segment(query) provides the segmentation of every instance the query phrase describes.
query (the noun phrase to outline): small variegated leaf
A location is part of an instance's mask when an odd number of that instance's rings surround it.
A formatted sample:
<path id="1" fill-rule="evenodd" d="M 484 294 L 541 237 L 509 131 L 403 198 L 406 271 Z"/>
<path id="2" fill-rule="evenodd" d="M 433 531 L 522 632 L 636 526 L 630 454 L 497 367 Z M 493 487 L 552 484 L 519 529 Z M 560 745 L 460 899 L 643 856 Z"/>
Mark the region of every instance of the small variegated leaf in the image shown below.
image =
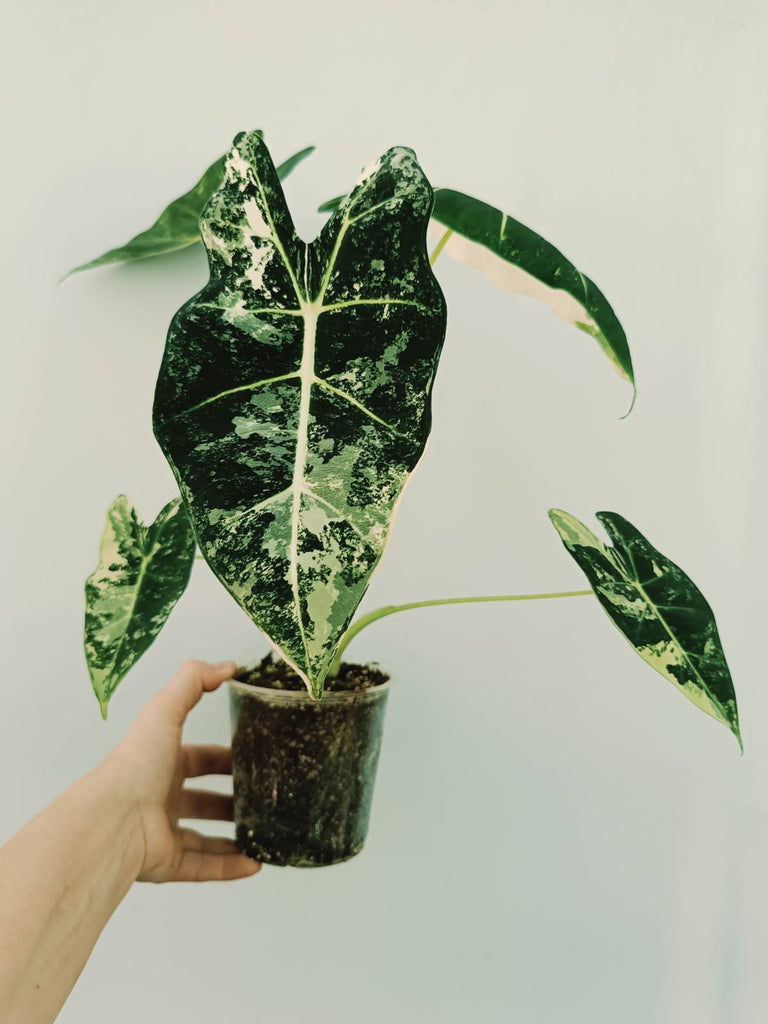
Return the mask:
<path id="1" fill-rule="evenodd" d="M 223 155 L 211 165 L 192 189 L 169 204 L 150 228 L 140 233 L 122 246 L 112 249 L 95 259 L 70 270 L 61 280 L 77 272 L 110 264 L 127 262 L 163 254 L 185 248 L 200 242 L 199 217 L 204 205 L 222 181 L 224 161 Z M 290 157 L 276 169 L 282 180 L 304 159 L 314 151 L 314 145 L 303 149 Z"/>
<path id="2" fill-rule="evenodd" d="M 653 547 L 635 527 L 617 513 L 598 512 L 596 516 L 613 542 L 613 546 L 603 544 L 583 523 L 563 510 L 553 509 L 548 513 L 566 548 L 585 573 L 598 599 L 609 617 L 645 662 L 669 680 L 695 705 L 730 728 L 741 745 L 736 696 L 711 607 L 692 580 L 675 564 Z"/>
<path id="3" fill-rule="evenodd" d="M 109 701 L 118 685 L 133 665 L 152 643 L 187 585 L 195 556 L 195 539 L 180 497 L 171 500 L 148 529 L 140 520 L 134 507 L 125 495 L 119 495 L 109 508 L 100 547 L 98 566 L 85 582 L 84 648 L 91 681 L 105 720 Z"/>
<path id="4" fill-rule="evenodd" d="M 426 232 L 433 195 L 411 149 L 393 148 L 368 169 L 317 238 L 310 245 L 298 239 L 266 146 L 257 132 L 238 134 L 226 161 L 225 181 L 202 213 L 201 228 L 209 256 L 210 280 L 172 319 L 156 389 L 153 416 L 154 432 L 177 478 L 199 545 L 212 570 L 318 698 L 340 639 L 363 595 L 387 541 L 395 505 L 426 444 L 430 426 L 430 394 L 445 332 L 445 302 L 427 261 Z"/>
<path id="5" fill-rule="evenodd" d="M 607 300 L 595 284 L 575 267 L 561 252 L 534 231 L 500 210 L 481 201 L 451 189 L 436 188 L 433 215 L 441 235 L 450 230 L 444 249 L 446 253 L 484 272 L 500 287 L 511 292 L 528 295 L 542 301 L 556 315 L 594 338 L 619 374 L 636 388 L 631 356 L 625 332 Z"/>

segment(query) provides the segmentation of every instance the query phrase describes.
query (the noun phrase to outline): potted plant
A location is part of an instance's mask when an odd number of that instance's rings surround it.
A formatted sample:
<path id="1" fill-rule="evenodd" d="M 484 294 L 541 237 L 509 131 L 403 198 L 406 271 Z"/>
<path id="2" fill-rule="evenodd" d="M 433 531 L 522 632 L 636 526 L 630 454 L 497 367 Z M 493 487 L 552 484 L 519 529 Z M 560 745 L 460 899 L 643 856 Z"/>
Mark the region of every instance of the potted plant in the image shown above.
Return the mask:
<path id="1" fill-rule="evenodd" d="M 276 171 L 260 131 L 238 134 L 228 154 L 136 240 L 85 266 L 144 256 L 193 243 L 197 216 L 211 271 L 207 284 L 181 307 L 171 321 L 155 392 L 152 427 L 181 491 L 147 528 L 124 494 L 109 508 L 97 568 L 86 580 L 85 655 L 103 717 L 116 687 L 159 632 L 188 582 L 197 547 L 213 572 L 269 640 L 278 657 L 238 671 L 230 684 L 237 840 L 245 853 L 270 863 L 306 866 L 334 863 L 357 854 L 365 839 L 388 689 L 384 671 L 341 661 L 348 645 L 366 625 L 393 613 L 430 605 L 594 595 L 639 655 L 704 711 L 729 726 L 741 744 L 735 694 L 711 609 L 691 579 L 618 513 L 597 513 L 612 543 L 607 545 L 567 511 L 549 510 L 553 525 L 592 589 L 548 594 L 441 598 L 381 608 L 353 619 L 388 541 L 395 508 L 422 454 L 431 428 L 430 397 L 445 333 L 447 307 L 431 266 L 443 250 L 481 267 L 510 289 L 537 296 L 596 340 L 635 391 L 632 364 L 624 331 L 600 290 L 549 243 L 505 214 L 464 194 L 431 187 L 411 150 L 395 146 L 365 170 L 350 193 L 325 205 L 334 212 L 315 241 L 304 244 L 295 232 Z M 430 259 L 427 228 L 436 221 L 442 233 Z M 174 244 L 172 224 L 183 222 Z"/>

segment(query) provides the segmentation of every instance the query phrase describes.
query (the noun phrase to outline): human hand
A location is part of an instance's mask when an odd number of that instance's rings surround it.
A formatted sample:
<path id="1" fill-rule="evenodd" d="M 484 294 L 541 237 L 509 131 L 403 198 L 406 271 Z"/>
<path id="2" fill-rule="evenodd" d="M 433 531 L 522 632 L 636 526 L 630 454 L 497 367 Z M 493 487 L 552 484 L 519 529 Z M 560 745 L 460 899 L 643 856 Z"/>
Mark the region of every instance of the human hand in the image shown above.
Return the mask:
<path id="1" fill-rule="evenodd" d="M 233 798 L 229 795 L 182 787 L 185 779 L 211 774 L 231 774 L 231 751 L 229 747 L 210 745 L 181 745 L 182 729 L 187 716 L 206 692 L 214 691 L 237 670 L 235 662 L 223 662 L 216 665 L 191 659 L 185 663 L 166 685 L 144 707 L 133 725 L 99 768 L 112 777 L 111 783 L 127 802 L 136 818 L 137 842 L 141 864 L 136 880 L 154 882 L 223 880 L 245 877 L 256 873 L 262 865 L 243 855 L 231 839 L 207 837 L 192 829 L 179 827 L 180 817 L 225 821 L 233 821 Z"/>

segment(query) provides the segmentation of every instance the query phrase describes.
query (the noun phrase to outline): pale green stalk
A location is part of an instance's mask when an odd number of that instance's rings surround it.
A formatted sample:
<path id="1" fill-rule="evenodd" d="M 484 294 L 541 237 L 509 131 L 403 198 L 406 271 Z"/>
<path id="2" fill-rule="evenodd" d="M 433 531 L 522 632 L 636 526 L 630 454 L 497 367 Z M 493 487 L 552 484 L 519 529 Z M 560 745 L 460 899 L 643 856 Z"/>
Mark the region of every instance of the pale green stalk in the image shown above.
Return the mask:
<path id="1" fill-rule="evenodd" d="M 573 591 L 535 594 L 449 598 L 415 602 L 399 605 L 388 605 L 372 611 L 360 617 L 344 634 L 328 673 L 331 678 L 337 676 L 340 668 L 342 655 L 349 644 L 364 628 L 381 618 L 403 611 L 420 608 L 456 604 L 536 600 L 593 595 L 593 590 Z"/>
<path id="2" fill-rule="evenodd" d="M 437 243 L 430 257 L 430 265 L 433 266 L 453 233 L 453 229 L 447 229 Z"/>

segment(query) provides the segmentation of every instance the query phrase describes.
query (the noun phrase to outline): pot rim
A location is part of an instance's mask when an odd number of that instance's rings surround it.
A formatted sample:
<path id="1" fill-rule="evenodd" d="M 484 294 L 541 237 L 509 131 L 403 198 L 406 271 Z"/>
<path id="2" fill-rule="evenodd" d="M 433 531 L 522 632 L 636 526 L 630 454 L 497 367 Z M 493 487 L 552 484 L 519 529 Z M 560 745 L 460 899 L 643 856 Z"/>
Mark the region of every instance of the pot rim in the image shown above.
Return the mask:
<path id="1" fill-rule="evenodd" d="M 226 681 L 231 690 L 236 690 L 254 696 L 260 696 L 274 700 L 317 705 L 348 702 L 374 699 L 389 689 L 393 681 L 391 677 L 383 683 L 377 684 L 362 690 L 350 691 L 325 691 L 320 699 L 312 698 L 306 688 L 302 690 L 282 690 L 269 687 L 263 687 L 231 678 Z"/>

